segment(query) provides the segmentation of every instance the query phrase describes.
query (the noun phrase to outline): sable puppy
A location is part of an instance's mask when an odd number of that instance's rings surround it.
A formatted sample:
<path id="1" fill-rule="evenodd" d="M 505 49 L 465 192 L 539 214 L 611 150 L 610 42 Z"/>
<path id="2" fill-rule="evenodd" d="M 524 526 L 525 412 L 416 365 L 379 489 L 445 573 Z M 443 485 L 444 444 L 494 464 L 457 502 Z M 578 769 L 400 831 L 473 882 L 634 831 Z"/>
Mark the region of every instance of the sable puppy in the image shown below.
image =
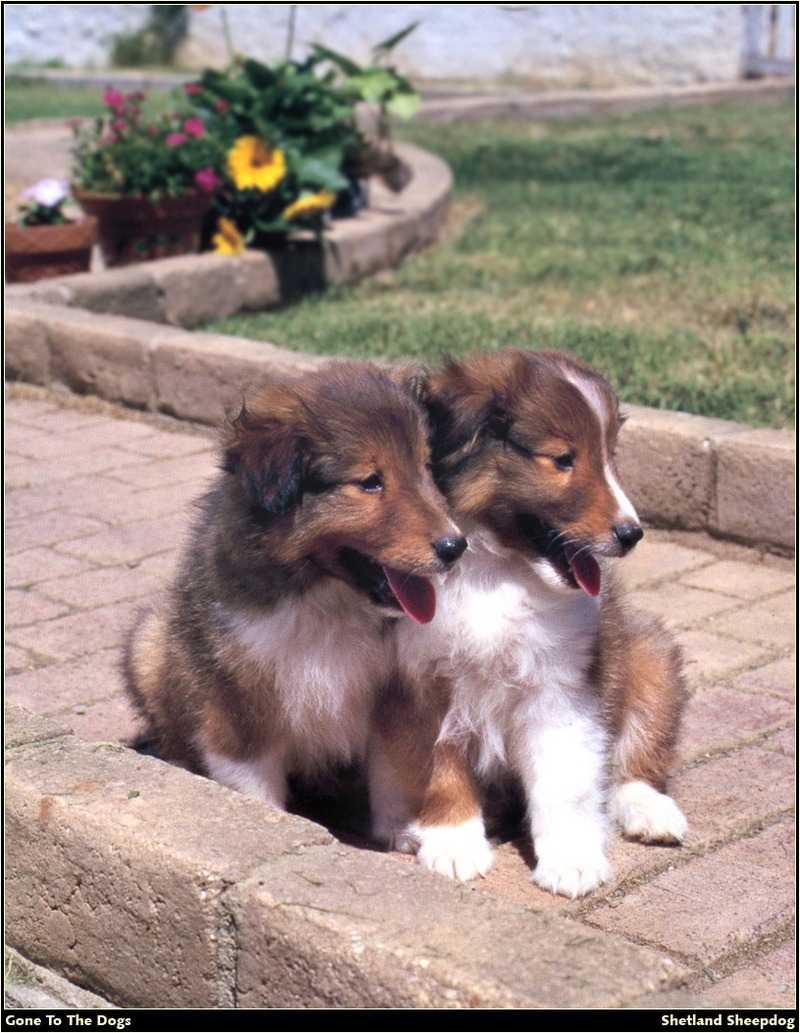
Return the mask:
<path id="1" fill-rule="evenodd" d="M 176 579 L 164 598 L 140 618 L 127 643 L 124 665 L 129 690 L 143 717 L 158 755 L 281 807 L 286 805 L 288 774 L 314 775 L 364 754 L 374 696 L 388 676 L 394 661 L 393 617 L 426 624 L 434 617 L 436 598 L 430 577 L 452 566 L 467 547 L 431 477 L 426 415 L 398 380 L 366 363 L 344 362 L 296 378 L 273 382 L 256 394 L 224 431 L 221 474 L 199 505 L 200 514 Z"/>
<path id="2" fill-rule="evenodd" d="M 658 623 L 628 614 L 607 568 L 608 560 L 626 555 L 643 535 L 635 510 L 618 482 L 613 459 L 621 419 L 616 398 L 606 381 L 590 367 L 562 353 L 506 351 L 455 362 L 428 378 L 427 403 L 434 429 L 434 473 L 471 545 L 458 567 L 440 584 L 437 617 L 424 627 L 398 627 L 399 678 L 391 693 L 383 694 L 377 713 L 377 745 L 372 758 L 373 825 L 379 838 L 418 855 L 426 866 L 465 880 L 487 872 L 492 858 L 481 814 L 480 783 L 499 772 L 512 771 L 523 783 L 536 858 L 533 879 L 547 890 L 573 897 L 592 891 L 610 876 L 604 849 L 609 808 L 626 834 L 648 840 L 681 841 L 686 829 L 685 818 L 664 791 L 684 695 L 679 655 Z"/>

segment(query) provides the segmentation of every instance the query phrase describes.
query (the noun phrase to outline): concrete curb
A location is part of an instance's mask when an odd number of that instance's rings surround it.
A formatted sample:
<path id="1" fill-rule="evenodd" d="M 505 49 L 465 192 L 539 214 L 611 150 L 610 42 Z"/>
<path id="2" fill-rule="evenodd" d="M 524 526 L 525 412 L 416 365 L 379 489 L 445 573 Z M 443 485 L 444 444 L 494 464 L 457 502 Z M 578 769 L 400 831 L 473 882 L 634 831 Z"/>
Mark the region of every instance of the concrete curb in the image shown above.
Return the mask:
<path id="1" fill-rule="evenodd" d="M 67 1009 L 81 1011 L 115 1009 L 116 1005 L 72 983 L 50 970 L 32 963 L 6 944 L 5 954 L 4 1009 L 42 1010 Z"/>
<path id="2" fill-rule="evenodd" d="M 337 844 L 324 828 L 117 745 L 83 742 L 48 720 L 13 706 L 6 722 L 6 762 L 9 943 L 31 961 L 54 969 L 123 1007 L 345 1008 L 605 1008 L 662 1006 L 668 992 L 673 1007 L 692 1003 L 679 989 L 689 972 L 673 961 L 615 935 L 577 927 L 567 919 L 490 898 L 416 867 L 399 865 L 396 859 Z"/>

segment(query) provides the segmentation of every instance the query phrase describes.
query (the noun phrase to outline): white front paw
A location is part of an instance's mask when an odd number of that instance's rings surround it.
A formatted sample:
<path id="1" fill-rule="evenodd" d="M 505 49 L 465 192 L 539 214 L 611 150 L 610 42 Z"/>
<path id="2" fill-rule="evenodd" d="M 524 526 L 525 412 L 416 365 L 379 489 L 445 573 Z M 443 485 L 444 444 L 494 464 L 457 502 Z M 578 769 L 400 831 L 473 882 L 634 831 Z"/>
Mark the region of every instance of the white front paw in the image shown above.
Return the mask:
<path id="1" fill-rule="evenodd" d="M 619 786 L 613 795 L 611 808 L 613 816 L 627 836 L 649 842 L 682 842 L 688 830 L 687 820 L 675 802 L 668 796 L 659 792 L 649 785 L 640 781 L 631 781 Z"/>
<path id="2" fill-rule="evenodd" d="M 611 867 L 601 846 L 589 847 L 585 844 L 564 842 L 547 844 L 537 842 L 535 846 L 537 855 L 537 863 L 532 873 L 532 880 L 542 888 L 552 893 L 574 899 L 594 891 L 611 877 Z"/>
<path id="3" fill-rule="evenodd" d="M 477 817 L 458 825 L 452 826 L 423 826 L 416 823 L 409 828 L 408 833 L 419 842 L 418 859 L 423 866 L 451 878 L 466 881 L 485 876 L 492 866 L 493 851 L 486 838 L 482 818 Z"/>

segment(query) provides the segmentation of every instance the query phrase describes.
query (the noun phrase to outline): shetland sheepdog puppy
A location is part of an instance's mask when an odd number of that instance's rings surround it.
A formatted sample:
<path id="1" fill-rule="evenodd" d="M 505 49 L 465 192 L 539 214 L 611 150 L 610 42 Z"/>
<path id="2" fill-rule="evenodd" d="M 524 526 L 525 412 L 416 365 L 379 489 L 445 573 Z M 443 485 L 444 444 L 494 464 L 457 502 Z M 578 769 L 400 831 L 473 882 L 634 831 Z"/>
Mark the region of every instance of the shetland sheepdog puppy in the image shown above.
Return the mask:
<path id="1" fill-rule="evenodd" d="M 177 576 L 162 600 L 141 615 L 128 640 L 123 664 L 130 693 L 147 725 L 146 736 L 157 755 L 282 808 L 287 805 L 288 776 L 313 777 L 364 755 L 374 697 L 393 669 L 395 619 L 428 624 L 435 614 L 436 596 L 430 578 L 450 568 L 467 547 L 430 473 L 429 430 L 425 413 L 399 379 L 365 362 L 338 362 L 318 371 L 270 383 L 251 399 L 225 429 L 219 477 L 199 504 L 199 514 Z"/>
<path id="2" fill-rule="evenodd" d="M 399 674 L 390 690 L 381 695 L 376 713 L 377 735 L 371 763 L 373 824 L 376 836 L 398 849 L 415 852 L 425 866 L 464 880 L 487 873 L 492 860 L 481 809 L 481 788 L 497 773 L 513 773 L 522 784 L 536 861 L 532 877 L 540 887 L 572 898 L 589 893 L 610 877 L 606 846 L 609 812 L 627 835 L 649 841 L 680 842 L 688 826 L 680 810 L 665 791 L 684 694 L 678 650 L 656 622 L 629 614 L 608 566 L 611 560 L 628 554 L 642 537 L 640 522 L 615 473 L 614 454 L 621 420 L 617 399 L 606 381 L 590 367 L 563 353 L 512 351 L 475 356 L 430 374 L 424 391 L 434 430 L 434 474 L 470 544 L 461 562 L 439 585 L 436 618 L 423 626 L 406 622 L 397 628 Z"/>

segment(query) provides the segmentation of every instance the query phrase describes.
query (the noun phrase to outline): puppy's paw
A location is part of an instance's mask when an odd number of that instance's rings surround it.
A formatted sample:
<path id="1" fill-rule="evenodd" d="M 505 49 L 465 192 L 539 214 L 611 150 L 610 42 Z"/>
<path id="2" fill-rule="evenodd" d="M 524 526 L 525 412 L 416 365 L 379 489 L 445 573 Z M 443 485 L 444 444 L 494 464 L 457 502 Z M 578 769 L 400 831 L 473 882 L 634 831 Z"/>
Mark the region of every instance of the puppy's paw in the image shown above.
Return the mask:
<path id="1" fill-rule="evenodd" d="M 611 868 L 605 854 L 605 829 L 603 825 L 587 820 L 576 820 L 546 834 L 534 835 L 534 845 L 537 862 L 532 874 L 533 881 L 542 888 L 552 893 L 576 899 L 595 890 L 611 877 Z"/>
<path id="2" fill-rule="evenodd" d="M 604 854 L 600 851 L 587 854 L 581 858 L 576 851 L 560 859 L 546 854 L 540 857 L 532 873 L 532 880 L 540 887 L 554 894 L 568 897 L 574 899 L 592 892 L 608 881 L 611 875 L 611 868 Z"/>
<path id="3" fill-rule="evenodd" d="M 649 785 L 640 781 L 631 781 L 619 786 L 613 795 L 611 808 L 613 816 L 626 836 L 648 842 L 679 843 L 683 841 L 688 829 L 687 820 L 678 806 L 670 797 L 659 792 Z"/>
<path id="4" fill-rule="evenodd" d="M 419 842 L 418 859 L 423 866 L 451 878 L 466 881 L 485 876 L 491 868 L 494 853 L 486 838 L 482 817 L 476 817 L 456 826 L 423 826 L 416 823 L 408 830 Z"/>

